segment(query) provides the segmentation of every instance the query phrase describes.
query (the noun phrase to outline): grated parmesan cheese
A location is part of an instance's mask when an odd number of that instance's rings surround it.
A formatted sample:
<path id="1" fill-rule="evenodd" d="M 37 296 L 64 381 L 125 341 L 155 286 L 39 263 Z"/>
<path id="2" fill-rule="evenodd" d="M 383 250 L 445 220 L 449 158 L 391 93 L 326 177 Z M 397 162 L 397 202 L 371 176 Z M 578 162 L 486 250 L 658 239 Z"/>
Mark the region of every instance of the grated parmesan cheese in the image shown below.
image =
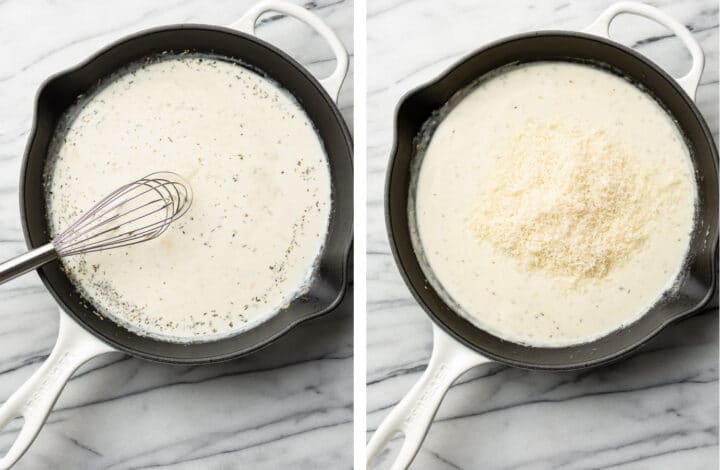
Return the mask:
<path id="1" fill-rule="evenodd" d="M 634 156 L 635 147 L 615 139 L 607 132 L 588 123 L 571 122 L 558 119 L 550 122 L 527 121 L 522 131 L 514 136 L 507 152 L 499 156 L 494 174 L 488 178 L 489 185 L 481 189 L 480 199 L 473 211 L 470 227 L 478 239 L 488 242 L 530 269 L 540 269 L 577 280 L 605 277 L 609 271 L 625 262 L 647 239 L 652 222 L 677 200 L 677 191 L 683 191 L 681 177 L 662 173 Z"/>

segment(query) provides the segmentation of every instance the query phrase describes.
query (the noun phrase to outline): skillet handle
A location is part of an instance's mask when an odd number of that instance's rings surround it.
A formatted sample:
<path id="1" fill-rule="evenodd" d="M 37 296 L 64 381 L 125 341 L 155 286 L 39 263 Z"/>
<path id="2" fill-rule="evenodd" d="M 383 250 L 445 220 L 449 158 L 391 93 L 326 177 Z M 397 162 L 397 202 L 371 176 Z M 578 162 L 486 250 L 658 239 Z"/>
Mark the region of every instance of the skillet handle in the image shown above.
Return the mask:
<path id="1" fill-rule="evenodd" d="M 75 370 L 89 359 L 105 353 L 116 352 L 112 347 L 102 342 L 87 332 L 66 314 L 60 310 L 60 322 L 58 339 L 51 353 L 44 363 L 0 408 L 0 429 L 4 428 L 13 418 L 22 417 L 24 421 L 16 438 L 9 450 L 0 460 L 0 470 L 7 470 L 18 461 L 35 439 L 63 388 Z"/>
<path id="2" fill-rule="evenodd" d="M 692 34 L 685 26 L 669 15 L 651 6 L 635 2 L 619 2 L 612 5 L 607 9 L 589 26 L 585 30 L 586 32 L 604 37 L 609 39 L 609 27 L 615 17 L 625 13 L 645 17 L 665 27 L 678 37 L 689 51 L 692 58 L 692 66 L 686 75 L 675 79 L 690 98 L 694 100 L 704 66 L 704 56 L 702 48 Z"/>
<path id="3" fill-rule="evenodd" d="M 317 15 L 299 6 L 280 0 L 269 0 L 258 3 L 254 6 L 241 18 L 234 23 L 230 27 L 255 36 L 255 28 L 258 18 L 266 12 L 275 11 L 298 19 L 314 29 L 329 44 L 336 58 L 336 68 L 329 76 L 318 80 L 336 103 L 340 89 L 348 72 L 348 53 L 339 38 L 327 24 Z"/>
<path id="4" fill-rule="evenodd" d="M 401 431 L 404 435 L 404 441 L 398 455 L 391 468 L 393 470 L 401 470 L 409 467 L 423 442 L 435 415 L 447 391 L 459 376 L 471 368 L 491 361 L 456 341 L 433 323 L 433 352 L 427 368 L 420 379 L 380 425 L 372 437 L 367 447 L 367 468 L 371 468 L 371 464 L 397 433 Z"/>

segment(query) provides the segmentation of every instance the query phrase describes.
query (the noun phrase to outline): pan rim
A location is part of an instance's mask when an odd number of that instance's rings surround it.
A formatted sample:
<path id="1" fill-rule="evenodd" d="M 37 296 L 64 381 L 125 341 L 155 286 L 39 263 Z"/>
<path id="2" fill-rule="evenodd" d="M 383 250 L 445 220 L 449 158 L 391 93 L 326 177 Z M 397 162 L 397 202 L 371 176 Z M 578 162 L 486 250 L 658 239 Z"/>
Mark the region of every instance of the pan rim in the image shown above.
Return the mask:
<path id="1" fill-rule="evenodd" d="M 195 30 L 226 34 L 255 43 L 277 56 L 303 76 L 316 94 L 331 112 L 347 152 L 351 172 L 353 168 L 353 140 L 346 123 L 337 105 L 317 79 L 305 67 L 279 48 L 255 36 L 231 28 L 215 25 L 192 23 L 183 23 L 159 26 L 145 29 L 128 34 L 98 49 L 79 62 L 47 77 L 38 88 L 33 101 L 32 121 L 27 142 L 24 149 L 19 176 L 19 206 L 24 240 L 27 247 L 32 248 L 32 244 L 25 200 L 27 172 L 30 151 L 37 137 L 40 100 L 43 93 L 51 84 L 60 79 L 83 69 L 114 49 L 129 42 L 156 34 Z M 65 302 L 53 286 L 42 268 L 36 271 L 46 289 L 52 296 L 63 314 L 70 316 L 79 326 L 97 338 L 126 354 L 154 362 L 183 365 L 208 364 L 232 360 L 251 354 L 272 344 L 298 325 L 331 313 L 339 306 L 347 294 L 349 274 L 350 256 L 353 244 L 353 214 L 350 212 L 348 228 L 340 230 L 339 237 L 340 251 L 338 256 L 332 258 L 334 266 L 338 266 L 340 287 L 334 299 L 322 308 L 295 318 L 289 318 L 283 325 L 249 347 L 226 353 L 218 354 L 197 355 L 192 357 L 172 357 L 136 349 L 92 327 Z M 244 331 L 230 337 L 208 342 L 202 344 L 212 344 L 224 340 L 242 336 Z M 150 339 L 159 344 L 179 344 Z M 138 336 L 118 325 L 123 331 Z M 322 251 L 317 260 L 323 261 Z M 353 198 L 352 191 L 348 197 L 351 202 Z M 193 347 L 191 343 L 180 346 Z"/>
<path id="2" fill-rule="evenodd" d="M 398 134 L 400 113 L 405 103 L 419 93 L 437 85 L 467 62 L 493 48 L 518 41 L 552 37 L 580 39 L 595 41 L 614 48 L 633 57 L 655 71 L 670 84 L 688 106 L 703 132 L 704 138 L 710 145 L 712 152 L 712 162 L 716 175 L 718 167 L 718 157 L 717 148 L 704 118 L 695 103 L 671 76 L 661 67 L 635 50 L 615 41 L 587 33 L 563 30 L 539 30 L 507 36 L 488 43 L 460 58 L 432 79 L 414 87 L 402 95 L 395 108 L 393 118 L 393 140 L 386 171 L 384 186 L 384 211 L 386 232 L 394 260 L 404 282 L 415 300 L 422 308 L 430 320 L 455 340 L 474 351 L 499 363 L 518 368 L 531 370 L 570 371 L 602 366 L 622 359 L 632 354 L 670 325 L 702 310 L 708 303 L 717 289 L 717 255 L 720 243 L 717 231 L 710 247 L 711 287 L 701 299 L 694 306 L 676 314 L 672 317 L 658 322 L 641 340 L 633 342 L 624 347 L 594 359 L 581 362 L 561 364 L 544 364 L 537 362 L 518 360 L 498 355 L 483 346 L 472 342 L 449 326 L 443 320 L 422 298 L 418 289 L 411 280 L 406 266 L 399 252 L 397 238 L 394 233 L 390 194 L 399 144 Z M 513 344 L 494 335 L 473 325 L 475 329 L 506 343 Z M 516 344 L 528 350 L 543 350 L 547 348 Z M 442 302 L 452 314 L 460 316 L 456 311 L 443 300 Z"/>

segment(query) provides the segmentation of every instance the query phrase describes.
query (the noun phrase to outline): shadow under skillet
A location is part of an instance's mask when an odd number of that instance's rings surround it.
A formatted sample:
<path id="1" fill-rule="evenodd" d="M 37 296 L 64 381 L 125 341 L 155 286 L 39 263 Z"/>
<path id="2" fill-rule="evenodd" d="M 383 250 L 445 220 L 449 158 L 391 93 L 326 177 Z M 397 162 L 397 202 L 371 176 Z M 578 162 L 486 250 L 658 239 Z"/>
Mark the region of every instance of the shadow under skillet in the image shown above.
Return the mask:
<path id="1" fill-rule="evenodd" d="M 176 370 L 175 376 L 181 376 L 185 373 L 199 369 L 207 371 L 205 375 L 213 374 L 224 375 L 277 368 L 328 357 L 349 358 L 353 356 L 353 301 L 354 297 L 353 280 L 353 250 L 351 249 L 349 256 L 348 270 L 349 278 L 347 293 L 338 307 L 332 312 L 298 325 L 263 349 L 244 357 L 235 360 L 206 365 L 191 366 L 173 365 L 163 365 L 118 354 L 116 357 L 122 360 L 135 361 L 139 364 Z"/>
<path id="2" fill-rule="evenodd" d="M 717 447 L 718 409 L 718 308 L 714 307 L 667 328 L 632 356 L 622 361 L 601 368 L 561 373 L 523 370 L 495 364 L 480 367 L 462 376 L 450 391 L 412 468 L 416 470 L 429 469 L 450 461 L 458 468 L 472 468 L 481 461 L 488 470 L 496 468 L 522 468 L 532 462 L 532 469 L 550 469 L 567 464 L 569 468 L 593 468 L 636 462 L 640 467 L 655 455 L 704 447 L 712 435 Z M 518 448 L 518 442 L 536 443 Z M 400 441 L 395 441 L 392 446 L 394 452 Z"/>
<path id="3" fill-rule="evenodd" d="M 17 465 L 18 469 L 56 468 L 66 465 L 70 468 L 137 468 L 158 463 L 187 465 L 222 464 L 236 461 L 255 468 L 273 468 L 273 461 L 292 466 L 312 464 L 325 457 L 319 451 L 325 443 L 331 453 L 329 464 L 349 467 L 352 463 L 353 351 L 353 286 L 351 277 L 346 296 L 335 311 L 299 325 L 261 351 L 233 361 L 199 366 L 178 366 L 151 362 L 116 353 L 91 361 L 77 372 L 63 393 L 34 444 Z M 9 435 L 0 438 L 0 448 L 10 446 Z"/>

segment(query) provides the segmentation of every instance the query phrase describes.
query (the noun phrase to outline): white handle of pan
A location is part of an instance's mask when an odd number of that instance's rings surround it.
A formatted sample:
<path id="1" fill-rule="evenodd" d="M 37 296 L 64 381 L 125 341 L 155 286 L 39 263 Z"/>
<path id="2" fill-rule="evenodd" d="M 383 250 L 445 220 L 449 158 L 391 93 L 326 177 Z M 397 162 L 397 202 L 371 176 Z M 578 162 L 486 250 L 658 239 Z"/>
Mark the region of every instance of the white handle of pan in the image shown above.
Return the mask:
<path id="1" fill-rule="evenodd" d="M 16 438 L 9 450 L 0 460 L 0 470 L 7 470 L 18 461 L 36 438 L 48 415 L 68 380 L 78 367 L 92 358 L 106 353 L 117 352 L 114 348 L 102 342 L 86 331 L 64 312 L 60 310 L 60 322 L 58 339 L 51 353 L 40 368 L 0 407 L 0 431 L 15 418 L 22 417 L 24 421 Z"/>
<path id="2" fill-rule="evenodd" d="M 254 6 L 241 18 L 234 23 L 230 27 L 255 36 L 255 26 L 259 17 L 266 12 L 275 11 L 298 19 L 314 29 L 330 46 L 336 58 L 336 68 L 328 77 L 318 80 L 336 103 L 341 86 L 347 76 L 349 63 L 347 51 L 338 37 L 330 27 L 317 15 L 299 6 L 279 0 L 269 0 L 258 3 Z"/>
<path id="3" fill-rule="evenodd" d="M 398 431 L 404 434 L 404 441 L 397 457 L 391 466 L 392 470 L 399 470 L 408 468 L 418 452 L 441 403 L 447 391 L 459 376 L 471 368 L 491 361 L 456 341 L 433 323 L 433 351 L 427 368 L 419 380 L 408 393 L 383 421 L 372 437 L 367 447 L 367 459 L 368 469 Z"/>
<path id="4" fill-rule="evenodd" d="M 675 79 L 690 98 L 694 100 L 704 66 L 704 55 L 701 46 L 685 26 L 669 15 L 655 8 L 645 4 L 634 2 L 618 2 L 606 9 L 585 31 L 609 39 L 609 27 L 615 17 L 621 14 L 632 14 L 649 19 L 665 27 L 678 37 L 689 51 L 692 59 L 692 65 L 687 74 Z"/>

